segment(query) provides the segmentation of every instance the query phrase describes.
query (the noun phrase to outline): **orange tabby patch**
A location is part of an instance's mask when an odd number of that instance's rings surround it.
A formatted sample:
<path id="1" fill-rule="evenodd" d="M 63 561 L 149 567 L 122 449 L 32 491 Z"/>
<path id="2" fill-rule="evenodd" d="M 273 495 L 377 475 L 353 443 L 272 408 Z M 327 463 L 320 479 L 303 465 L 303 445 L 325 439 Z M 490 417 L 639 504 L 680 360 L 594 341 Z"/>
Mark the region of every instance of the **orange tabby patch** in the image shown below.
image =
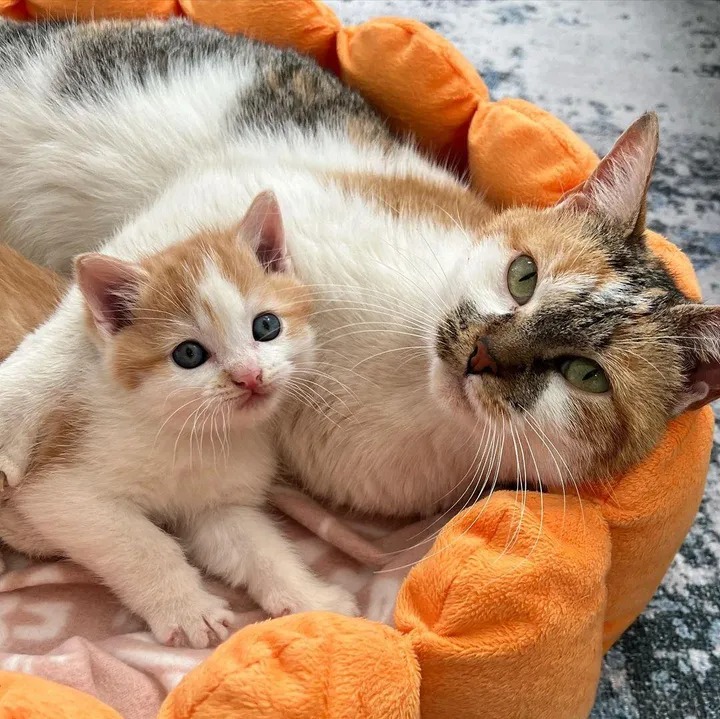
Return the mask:
<path id="1" fill-rule="evenodd" d="M 0 244 L 0 266 L 3 270 L 0 274 L 0 361 L 5 359 L 20 343 L 25 336 L 48 318 L 52 313 L 59 302 L 65 289 L 63 281 L 50 270 L 38 267 L 10 248 Z"/>
<path id="2" fill-rule="evenodd" d="M 396 216 L 417 219 L 426 219 L 449 229 L 458 226 L 473 233 L 478 233 L 494 214 L 478 195 L 469 189 L 463 189 L 454 184 L 446 184 L 422 178 L 412 177 L 383 176 L 370 173 L 334 172 L 326 175 L 328 181 L 350 195 L 355 195 L 375 203 L 380 207 L 386 209 Z"/>
<path id="3" fill-rule="evenodd" d="M 9 247 L 0 244 L 0 345 L 0 361 L 5 359 L 12 353 L 25 337 L 49 317 L 60 301 L 66 286 L 65 282 L 51 270 L 37 266 Z M 82 418 L 76 410 L 65 409 L 56 411 L 46 418 L 41 431 L 41 435 L 30 463 L 30 471 L 35 471 L 61 460 L 63 456 L 69 455 L 76 442 L 77 433 L 82 424 Z"/>

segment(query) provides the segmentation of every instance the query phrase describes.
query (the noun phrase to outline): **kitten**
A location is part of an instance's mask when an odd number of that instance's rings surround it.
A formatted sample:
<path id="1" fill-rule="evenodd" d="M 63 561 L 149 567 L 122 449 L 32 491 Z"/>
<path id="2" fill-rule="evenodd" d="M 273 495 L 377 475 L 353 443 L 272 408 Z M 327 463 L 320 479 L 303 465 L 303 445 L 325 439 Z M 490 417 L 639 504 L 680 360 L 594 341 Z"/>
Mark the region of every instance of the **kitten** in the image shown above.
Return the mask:
<path id="1" fill-rule="evenodd" d="M 598 481 L 641 460 L 662 435 L 669 419 L 719 396 L 720 310 L 688 302 L 645 242 L 645 198 L 658 144 L 657 118 L 645 115 L 624 134 L 590 179 L 550 209 L 518 208 L 495 214 L 458 178 L 422 155 L 410 142 L 396 138 L 358 96 L 305 58 L 184 22 L 82 25 L 0 24 L 0 232 L 31 258 L 63 270 L 73 255 L 104 244 L 105 251 L 121 257 L 148 242 L 170 246 L 197 228 L 229 225 L 238 220 L 238 210 L 265 186 L 274 189 L 282 209 L 293 268 L 316 303 L 311 322 L 319 342 L 317 371 L 278 420 L 277 436 L 285 464 L 318 497 L 366 511 L 408 515 L 466 503 L 479 492 L 499 485 L 564 487 L 570 483 Z M 72 292 L 55 315 L 0 368 L 0 466 L 13 484 L 20 481 L 43 408 L 76 390 L 90 351 L 81 331 L 82 310 Z"/>
<path id="2" fill-rule="evenodd" d="M 322 609 L 354 614 L 354 600 L 344 590 L 324 584 L 307 570 L 263 510 L 267 490 L 277 469 L 276 453 L 269 422 L 313 355 L 313 332 L 308 322 L 312 302 L 289 272 L 281 221 L 273 195 L 262 192 L 235 229 L 204 231 L 136 262 L 90 253 L 76 259 L 77 284 L 85 307 L 86 334 L 97 348 L 96 359 L 86 362 L 68 407 L 53 419 L 30 466 L 29 478 L 0 508 L 0 536 L 13 547 L 33 556 L 66 556 L 92 570 L 134 612 L 145 620 L 159 642 L 203 648 L 227 637 L 232 615 L 224 601 L 203 588 L 199 572 L 188 564 L 184 551 L 202 568 L 235 586 L 246 585 L 251 596 L 271 615 Z M 179 537 L 179 542 L 157 526 L 163 526 Z"/>

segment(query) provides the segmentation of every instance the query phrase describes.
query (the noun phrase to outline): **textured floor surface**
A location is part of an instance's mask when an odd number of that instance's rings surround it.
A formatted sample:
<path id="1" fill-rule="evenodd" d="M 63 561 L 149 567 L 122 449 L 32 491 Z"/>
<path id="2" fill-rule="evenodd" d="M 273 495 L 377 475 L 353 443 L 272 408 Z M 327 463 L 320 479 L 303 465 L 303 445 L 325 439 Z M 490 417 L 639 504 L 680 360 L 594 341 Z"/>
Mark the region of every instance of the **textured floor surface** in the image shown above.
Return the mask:
<path id="1" fill-rule="evenodd" d="M 646 109 L 656 109 L 662 124 L 661 150 L 650 199 L 649 224 L 681 246 L 692 257 L 708 301 L 720 302 L 720 2 L 709 0 L 557 0 L 553 1 L 467 0 L 341 0 L 329 3 L 347 25 L 380 15 L 398 15 L 420 19 L 454 42 L 482 74 L 495 99 L 516 96 L 536 102 L 567 122 L 603 154 L 628 123 Z M 716 429 L 715 449 L 705 499 L 695 526 L 649 608 L 608 656 L 593 719 L 718 719 L 720 710 L 720 429 Z"/>

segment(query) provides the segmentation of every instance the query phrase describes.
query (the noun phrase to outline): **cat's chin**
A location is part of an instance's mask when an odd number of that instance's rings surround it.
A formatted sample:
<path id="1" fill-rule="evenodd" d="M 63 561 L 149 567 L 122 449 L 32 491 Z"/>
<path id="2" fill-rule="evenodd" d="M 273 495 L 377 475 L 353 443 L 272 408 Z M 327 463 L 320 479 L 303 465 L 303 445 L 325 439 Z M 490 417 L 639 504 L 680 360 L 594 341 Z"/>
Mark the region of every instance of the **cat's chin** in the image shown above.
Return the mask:
<path id="1" fill-rule="evenodd" d="M 460 420 L 469 426 L 477 426 L 479 416 L 487 414 L 471 402 L 465 391 L 465 378 L 456 376 L 450 372 L 442 361 L 437 358 L 433 358 L 430 374 L 431 393 L 440 407 L 456 421 Z"/>

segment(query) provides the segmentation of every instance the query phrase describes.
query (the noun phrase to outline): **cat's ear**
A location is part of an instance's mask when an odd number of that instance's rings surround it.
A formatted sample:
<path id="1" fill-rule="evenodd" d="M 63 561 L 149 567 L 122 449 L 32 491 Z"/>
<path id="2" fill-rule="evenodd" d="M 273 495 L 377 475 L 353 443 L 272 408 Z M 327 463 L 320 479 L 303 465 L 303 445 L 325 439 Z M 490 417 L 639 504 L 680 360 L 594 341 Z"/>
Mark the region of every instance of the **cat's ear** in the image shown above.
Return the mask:
<path id="1" fill-rule="evenodd" d="M 75 275 L 80 290 L 89 308 L 96 326 L 107 336 L 112 336 L 131 323 L 132 311 L 137 299 L 140 286 L 146 276 L 145 271 L 136 264 L 97 253 L 89 253 L 78 256 L 75 260 Z"/>
<path id="2" fill-rule="evenodd" d="M 284 272 L 289 270 L 290 265 L 285 242 L 285 234 L 281 211 L 276 195 L 271 191 L 263 191 L 256 196 L 241 222 L 240 227 L 241 234 L 244 239 L 250 242 L 260 262 L 268 272 Z"/>
<path id="3" fill-rule="evenodd" d="M 682 347 L 685 348 L 687 360 L 685 390 L 675 409 L 675 414 L 679 414 L 687 410 L 697 409 L 715 400 L 720 398 L 720 306 L 689 304 L 672 308 L 674 330 Z"/>
<path id="4" fill-rule="evenodd" d="M 659 125 L 656 113 L 647 113 L 634 122 L 621 136 L 590 177 L 580 185 L 564 195 L 558 203 L 558 207 L 570 207 L 603 215 L 621 227 L 626 237 L 640 235 L 645 231 L 646 197 L 658 149 L 659 135 Z"/>

